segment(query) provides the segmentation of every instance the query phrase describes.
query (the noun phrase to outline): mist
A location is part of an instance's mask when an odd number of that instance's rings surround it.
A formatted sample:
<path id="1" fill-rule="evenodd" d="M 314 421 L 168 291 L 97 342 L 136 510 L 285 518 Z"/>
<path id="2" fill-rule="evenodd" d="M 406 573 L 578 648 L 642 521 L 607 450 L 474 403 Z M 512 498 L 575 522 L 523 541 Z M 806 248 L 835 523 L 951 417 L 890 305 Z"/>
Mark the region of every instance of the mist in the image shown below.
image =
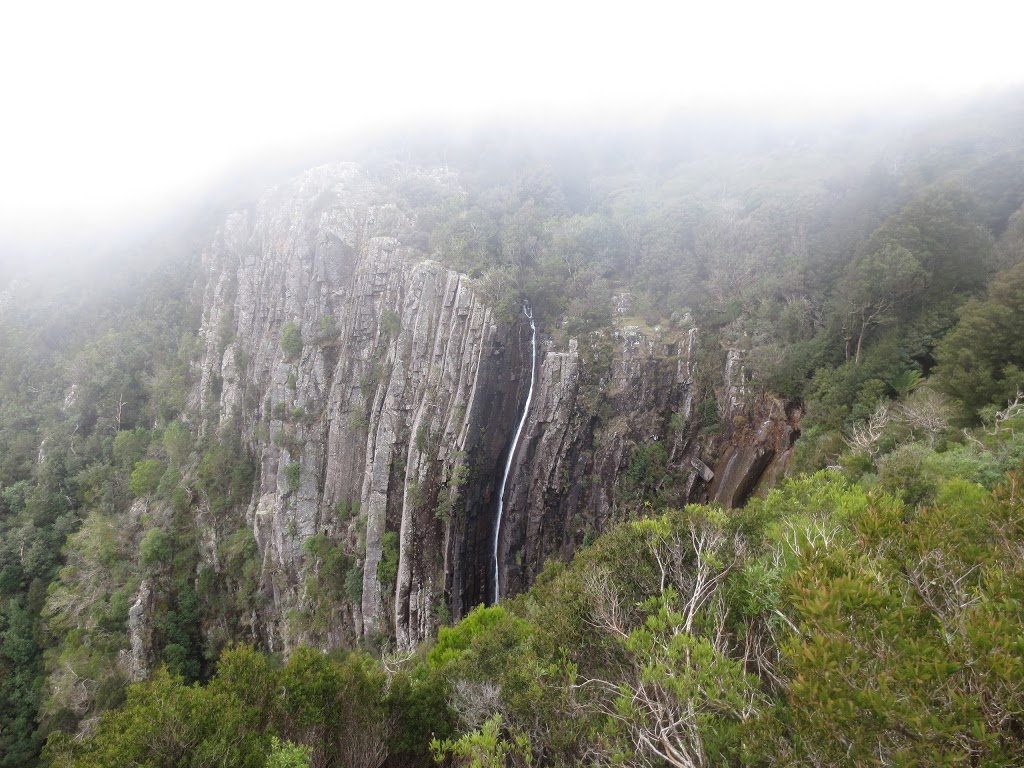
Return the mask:
<path id="1" fill-rule="evenodd" d="M 655 132 L 690 119 L 767 131 L 884 116 L 889 122 L 1024 83 L 1024 66 L 1014 40 L 1024 11 L 988 0 L 958 13 L 923 2 L 834 5 L 806 2 L 771 4 L 740 2 L 669 9 L 658 3 L 635 3 L 617 14 L 590 4 L 402 4 L 331 7 L 299 2 L 277 12 L 244 3 L 184 3 L 162 8 L 131 3 L 9 4 L 0 14 L 0 95 L 7 116 L 0 127 L 0 236 L 9 246 L 46 243 L 54 251 L 87 237 L 97 240 L 247 199 L 285 173 L 325 159 L 339 159 L 386 136 L 413 143 L 425 137 L 455 137 L 512 126 L 564 134 L 622 130 Z"/>

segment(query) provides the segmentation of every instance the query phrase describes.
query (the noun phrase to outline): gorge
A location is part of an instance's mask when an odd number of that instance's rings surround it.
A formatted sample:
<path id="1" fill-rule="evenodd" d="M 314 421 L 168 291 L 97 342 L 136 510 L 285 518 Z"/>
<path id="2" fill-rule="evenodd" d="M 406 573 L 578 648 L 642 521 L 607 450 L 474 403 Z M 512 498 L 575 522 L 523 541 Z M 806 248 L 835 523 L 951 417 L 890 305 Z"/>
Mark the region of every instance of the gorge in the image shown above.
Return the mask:
<path id="1" fill-rule="evenodd" d="M 255 208 L 231 215 L 204 256 L 203 356 L 190 407 L 204 430 L 240 429 L 243 443 L 258 459 L 257 489 L 244 520 L 253 529 L 263 563 L 261 581 L 270 603 L 255 616 L 253 631 L 271 649 L 311 643 L 337 647 L 367 636 L 390 636 L 407 649 L 435 633 L 439 615 L 461 616 L 473 607 L 526 589 L 550 557 L 568 559 L 585 539 L 636 503 L 621 498 L 623 480 L 642 446 L 669 445 L 664 467 L 687 474 L 680 502 L 705 498 L 740 505 L 763 477 L 769 485 L 787 460 L 798 421 L 778 400 L 748 392 L 741 353 L 730 351 L 722 370 L 711 374 L 725 428 L 709 437 L 693 424 L 698 330 L 692 326 L 643 328 L 616 320 L 612 329 L 557 343 L 549 337 L 540 342 L 528 303 L 516 319 L 502 320 L 471 279 L 428 259 L 412 245 L 416 222 L 383 199 L 366 173 L 352 164 L 318 168 L 266 195 Z M 318 535 L 343 548 L 362 575 L 362 599 L 334 604 L 311 601 L 303 584 L 318 566 L 305 544 Z M 425 170 L 420 182 L 440 186 L 456 184 L 452 176 Z M 212 554 L 226 523 L 216 519 L 206 532 Z M 319 630 L 300 617 L 320 613 Z M 291 350 L 286 333 L 302 340 Z M 341 520 L 339 506 L 355 513 Z M 382 564 L 394 561 L 393 578 Z"/>

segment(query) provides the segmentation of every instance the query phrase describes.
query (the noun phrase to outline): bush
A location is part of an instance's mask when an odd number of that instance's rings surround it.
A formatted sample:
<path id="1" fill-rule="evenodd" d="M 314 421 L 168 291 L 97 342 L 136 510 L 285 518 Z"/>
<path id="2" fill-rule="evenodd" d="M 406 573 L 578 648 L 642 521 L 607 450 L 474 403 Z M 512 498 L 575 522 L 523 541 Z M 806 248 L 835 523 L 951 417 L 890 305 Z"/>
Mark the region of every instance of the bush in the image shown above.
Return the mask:
<path id="1" fill-rule="evenodd" d="M 345 552 L 341 543 L 330 539 L 326 535 L 318 534 L 308 538 L 304 544 L 304 550 L 308 556 L 318 561 L 318 581 L 332 599 L 342 599 L 348 590 L 347 578 L 351 570 L 352 563 L 351 559 Z"/>
<path id="2" fill-rule="evenodd" d="M 165 471 L 164 465 L 156 460 L 146 460 L 138 463 L 132 473 L 130 480 L 130 490 L 137 497 L 151 496 L 158 488 Z"/>
<path id="3" fill-rule="evenodd" d="M 704 400 L 698 405 L 697 412 L 697 419 L 702 430 L 708 433 L 716 433 L 719 428 L 721 419 L 717 401 L 712 397 Z"/>
<path id="4" fill-rule="evenodd" d="M 324 343 L 332 341 L 338 338 L 341 332 L 337 325 L 336 318 L 332 315 L 324 315 L 321 319 L 319 339 L 320 343 Z"/>
<path id="5" fill-rule="evenodd" d="M 187 427 L 176 421 L 168 425 L 163 434 L 162 442 L 170 462 L 174 465 L 180 466 L 186 462 L 192 449 L 192 437 Z"/>
<path id="6" fill-rule="evenodd" d="M 119 431 L 115 438 L 113 448 L 115 461 L 125 468 L 133 466 L 143 459 L 145 455 L 150 442 L 150 434 L 144 427 L 129 431 Z"/>
<path id="7" fill-rule="evenodd" d="M 377 577 L 383 587 L 390 590 L 394 588 L 397 582 L 399 558 L 399 537 L 397 532 L 389 531 L 382 538 L 382 552 L 377 571 Z"/>
<path id="8" fill-rule="evenodd" d="M 361 605 L 363 586 L 363 569 L 359 567 L 354 567 L 347 572 L 345 577 L 344 586 L 345 591 L 350 600 L 356 605 Z"/>
<path id="9" fill-rule="evenodd" d="M 288 321 L 283 328 L 280 343 L 287 360 L 297 360 L 301 354 L 303 347 L 303 341 L 300 329 L 293 321 Z"/>
<path id="10" fill-rule="evenodd" d="M 336 511 L 339 523 L 344 523 L 350 520 L 357 513 L 359 505 L 359 501 L 351 502 L 347 499 L 340 499 L 336 506 Z"/>
<path id="11" fill-rule="evenodd" d="M 170 466 L 162 475 L 158 485 L 157 492 L 158 496 L 163 499 L 170 498 L 182 479 L 182 473 Z"/>
<path id="12" fill-rule="evenodd" d="M 142 564 L 148 567 L 159 566 L 168 562 L 172 556 L 171 539 L 165 532 L 158 528 L 152 528 L 143 538 L 140 548 L 140 553 Z"/>
<path id="13" fill-rule="evenodd" d="M 267 761 L 267 768 L 309 768 L 312 751 L 309 747 L 287 741 L 282 742 L 274 735 L 271 739 L 271 751 Z"/>
<path id="14" fill-rule="evenodd" d="M 382 335 L 392 338 L 396 337 L 401 329 L 401 317 L 397 312 L 386 309 L 382 311 L 380 321 L 380 327 Z"/>
<path id="15" fill-rule="evenodd" d="M 301 480 L 301 464 L 297 463 L 287 464 L 285 471 L 288 491 L 294 493 L 299 489 Z"/>

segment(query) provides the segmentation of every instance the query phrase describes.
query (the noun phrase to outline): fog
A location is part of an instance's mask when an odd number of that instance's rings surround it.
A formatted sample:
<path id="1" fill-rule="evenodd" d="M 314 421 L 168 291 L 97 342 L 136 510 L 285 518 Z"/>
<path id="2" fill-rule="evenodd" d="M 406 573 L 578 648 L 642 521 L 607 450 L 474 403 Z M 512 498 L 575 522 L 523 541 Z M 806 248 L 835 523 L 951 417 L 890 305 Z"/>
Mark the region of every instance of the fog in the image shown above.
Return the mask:
<path id="1" fill-rule="evenodd" d="M 322 148 L 381 131 L 443 125 L 465 128 L 484 121 L 656 120 L 673 110 L 726 112 L 759 120 L 843 116 L 945 103 L 1024 82 L 1024 62 L 1016 41 L 1024 11 L 1006 1 L 983 0 L 958 9 L 932 2 L 873 2 L 842 4 L 814 2 L 635 3 L 611 5 L 575 2 L 343 4 L 290 3 L 273 9 L 252 3 L 6 3 L 0 14 L 0 170 L 0 235 L 22 239 L 86 232 L 158 215 L 166 209 L 199 204 L 210 187 L 247 169 L 273 169 L 324 155 Z"/>

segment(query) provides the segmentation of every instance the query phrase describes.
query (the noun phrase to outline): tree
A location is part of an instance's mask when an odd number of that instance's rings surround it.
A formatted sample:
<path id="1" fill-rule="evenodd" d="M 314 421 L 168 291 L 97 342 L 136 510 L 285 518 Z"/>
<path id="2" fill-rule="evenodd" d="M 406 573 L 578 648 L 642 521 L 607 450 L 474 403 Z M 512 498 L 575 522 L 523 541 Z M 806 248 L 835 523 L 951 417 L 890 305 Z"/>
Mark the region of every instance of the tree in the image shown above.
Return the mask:
<path id="1" fill-rule="evenodd" d="M 938 344 L 936 378 L 939 388 L 960 402 L 970 416 L 976 416 L 980 409 L 991 404 L 1002 406 L 1024 387 L 1024 262 L 999 275 L 994 281 L 986 299 L 969 302 L 961 311 L 958 325 Z"/>
<path id="2" fill-rule="evenodd" d="M 856 340 L 852 356 L 855 363 L 859 362 L 864 338 L 871 328 L 889 322 L 895 309 L 927 283 L 928 275 L 908 249 L 894 243 L 886 243 L 883 247 L 867 256 L 853 261 L 837 285 L 835 303 L 846 345 L 846 360 L 851 359 L 851 344 Z"/>
<path id="3" fill-rule="evenodd" d="M 42 670 L 40 649 L 30 613 L 13 598 L 0 606 L 0 630 L 2 634 L 0 644 L 0 700 L 4 705 L 0 710 L 0 766 L 11 768 L 32 764 L 40 745 L 39 735 L 32 728 L 39 697 L 39 688 L 36 679 Z"/>
<path id="4" fill-rule="evenodd" d="M 156 492 L 165 471 L 164 465 L 156 460 L 145 460 L 137 463 L 131 475 L 130 488 L 133 494 L 139 498 L 149 496 Z"/>
<path id="5" fill-rule="evenodd" d="M 167 563 L 173 554 L 173 549 L 171 539 L 165 532 L 158 528 L 151 528 L 145 536 L 140 546 L 140 557 L 142 564 L 148 567 L 158 567 Z"/>
<path id="6" fill-rule="evenodd" d="M 164 431 L 162 439 L 163 446 L 172 465 L 180 467 L 185 463 L 192 449 L 192 437 L 187 427 L 179 421 L 174 421 L 168 425 Z"/>
<path id="7" fill-rule="evenodd" d="M 921 295 L 922 305 L 929 301 L 940 301 L 951 295 L 980 289 L 988 279 L 994 261 L 992 238 L 980 223 L 978 215 L 978 200 L 957 184 L 946 184 L 920 195 L 896 215 L 887 220 L 870 238 L 867 247 L 875 252 L 891 242 L 909 250 L 929 275 L 928 285 Z"/>
<path id="8" fill-rule="evenodd" d="M 511 733 L 507 739 L 503 733 L 503 723 L 500 715 L 494 715 L 483 723 L 481 727 L 456 739 L 432 740 L 430 746 L 435 761 L 451 768 L 526 768 L 533 765 L 532 753 L 528 736 L 520 733 Z"/>
<path id="9" fill-rule="evenodd" d="M 115 460 L 125 468 L 133 467 L 144 458 L 150 442 L 150 433 L 144 428 L 139 427 L 134 430 L 121 430 L 115 437 L 113 448 Z"/>
<path id="10" fill-rule="evenodd" d="M 218 768 L 229 765 L 241 768 L 263 768 L 266 759 L 261 736 L 257 733 L 258 712 L 235 697 L 209 687 L 183 685 L 181 680 L 160 669 L 146 682 L 131 687 L 125 707 L 102 716 L 95 738 L 82 742 L 71 739 L 51 739 L 47 751 L 53 765 L 80 768 L 108 766 L 144 765 L 153 768 Z"/>
<path id="11" fill-rule="evenodd" d="M 865 422 L 855 425 L 846 440 L 847 445 L 854 451 L 863 451 L 873 458 L 878 450 L 878 444 L 884 434 L 885 429 L 893 419 L 894 413 L 888 403 L 883 402 L 878 404 L 874 412 Z"/>

